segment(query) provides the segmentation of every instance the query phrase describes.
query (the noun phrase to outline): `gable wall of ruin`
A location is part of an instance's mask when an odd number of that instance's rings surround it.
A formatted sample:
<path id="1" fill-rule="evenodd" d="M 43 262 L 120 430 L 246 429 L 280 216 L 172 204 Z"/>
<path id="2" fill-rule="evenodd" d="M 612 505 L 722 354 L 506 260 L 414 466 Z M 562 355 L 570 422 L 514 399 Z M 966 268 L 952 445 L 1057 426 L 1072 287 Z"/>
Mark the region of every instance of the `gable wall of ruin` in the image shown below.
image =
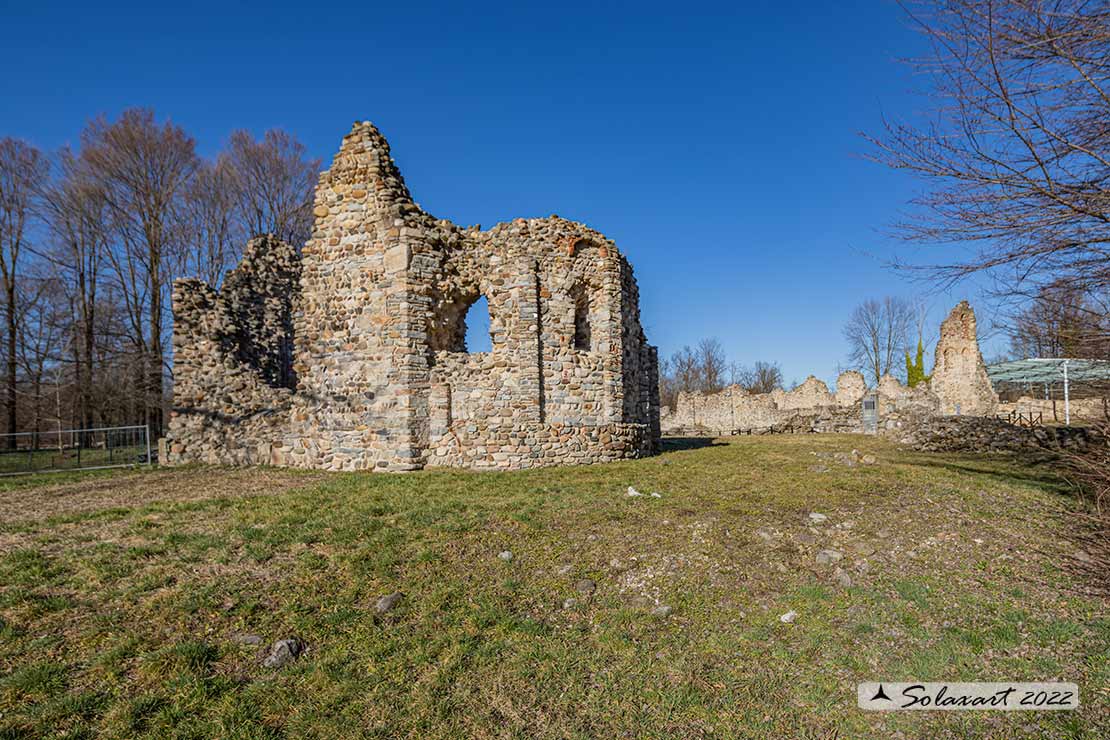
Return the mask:
<path id="1" fill-rule="evenodd" d="M 414 204 L 381 134 L 369 124 L 356 124 L 316 189 L 314 233 L 303 249 L 296 301 L 286 308 L 296 347 L 288 369 L 297 387 L 266 396 L 272 384 L 259 363 L 245 363 L 238 372 L 257 387 L 260 406 L 267 407 L 265 430 L 249 436 L 226 427 L 221 435 L 199 435 L 197 419 L 210 412 L 205 397 L 186 406 L 188 383 L 174 397 L 179 408 L 169 432 L 168 462 L 269 462 L 300 467 L 402 471 L 431 466 L 510 468 L 603 461 L 650 454 L 657 449 L 659 430 L 657 356 L 640 327 L 637 289 L 630 265 L 609 239 L 585 226 L 559 218 L 519 219 L 482 231 L 433 218 Z M 197 327 L 211 321 L 212 308 L 232 295 L 186 281 L 178 284 L 174 306 L 185 370 L 205 339 Z M 492 351 L 472 354 L 464 345 L 466 309 L 482 295 L 489 302 Z M 235 415 L 241 415 L 250 399 L 228 390 L 226 373 L 215 372 L 211 384 Z M 241 446 L 255 450 L 249 460 L 229 452 Z"/>

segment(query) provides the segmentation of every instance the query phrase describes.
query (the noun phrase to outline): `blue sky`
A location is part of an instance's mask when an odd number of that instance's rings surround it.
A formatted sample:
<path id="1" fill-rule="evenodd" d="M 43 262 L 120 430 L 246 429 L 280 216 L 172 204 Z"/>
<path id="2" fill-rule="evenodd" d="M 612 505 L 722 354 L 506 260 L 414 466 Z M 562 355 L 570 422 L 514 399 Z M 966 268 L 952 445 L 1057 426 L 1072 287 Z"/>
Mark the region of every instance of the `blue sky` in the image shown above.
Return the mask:
<path id="1" fill-rule="evenodd" d="M 924 83 L 896 60 L 919 52 L 921 41 L 892 1 L 870 0 L 695 3 L 493 3 L 220 4 L 15 3 L 0 0 L 6 48 L 0 84 L 0 135 L 17 135 L 49 150 L 75 141 L 88 118 L 145 105 L 191 131 L 206 156 L 216 152 L 233 129 L 287 128 L 327 164 L 353 120 L 373 120 L 385 134 L 417 202 L 433 214 L 464 225 L 555 214 L 584 222 L 612 237 L 636 267 L 644 328 L 665 355 L 704 336 L 717 336 L 733 359 L 780 361 L 788 381 L 812 373 L 831 382 L 846 353 L 840 329 L 855 305 L 868 296 L 925 294 L 929 286 L 906 281 L 883 266 L 895 255 L 926 260 L 886 234 L 920 184 L 861 158 L 868 148 L 858 132 L 879 130 L 882 116 L 913 117 L 926 105 L 912 90 Z M 975 284 L 925 296 L 935 325 L 958 299 L 969 298 L 979 309 L 981 326 L 990 324 L 990 312 Z"/>

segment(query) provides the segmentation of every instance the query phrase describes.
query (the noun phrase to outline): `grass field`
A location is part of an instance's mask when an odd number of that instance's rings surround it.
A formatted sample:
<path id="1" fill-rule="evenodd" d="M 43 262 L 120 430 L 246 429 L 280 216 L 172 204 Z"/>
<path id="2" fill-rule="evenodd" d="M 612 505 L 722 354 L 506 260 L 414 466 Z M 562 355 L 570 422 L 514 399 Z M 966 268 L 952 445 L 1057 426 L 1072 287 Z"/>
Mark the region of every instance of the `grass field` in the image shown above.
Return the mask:
<path id="1" fill-rule="evenodd" d="M 146 448 L 144 443 L 117 447 L 113 449 L 91 448 L 81 450 L 80 455 L 74 447 L 63 450 L 41 449 L 25 451 L 14 451 L 0 450 L 0 475 L 53 470 L 78 469 L 117 465 L 136 465 L 146 462 Z"/>
<path id="2" fill-rule="evenodd" d="M 1110 737 L 1110 616 L 1073 513 L 1078 505 L 1046 469 L 1012 459 L 912 454 L 864 437 L 810 436 L 678 444 L 657 458 L 611 465 L 510 473 L 425 472 L 401 476 L 220 469 L 130 470 L 0 480 L 0 737 L 198 738 L 367 737 Z M 1075 712 L 966 712 L 862 713 L 855 706 L 855 683 L 872 680 L 1066 680 L 1080 684 L 1082 708 Z M 307 647 L 297 661 L 276 670 L 260 665 L 265 646 L 293 636 Z M 849 467 L 829 455 L 855 448 L 875 456 L 879 464 Z M 401 591 L 396 607 L 379 615 L 377 597 Z M 827 566 L 816 561 L 825 549 L 842 556 Z"/>

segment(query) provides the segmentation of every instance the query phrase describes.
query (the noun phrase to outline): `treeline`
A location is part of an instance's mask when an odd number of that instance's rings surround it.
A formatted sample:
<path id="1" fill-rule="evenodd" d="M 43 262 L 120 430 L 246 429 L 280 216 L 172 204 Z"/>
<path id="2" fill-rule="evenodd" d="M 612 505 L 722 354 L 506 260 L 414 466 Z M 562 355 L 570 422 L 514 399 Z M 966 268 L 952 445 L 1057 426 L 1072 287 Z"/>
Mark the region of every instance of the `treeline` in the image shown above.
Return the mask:
<path id="1" fill-rule="evenodd" d="M 16 138 L 0 138 L 0 294 L 4 323 L 0 362 L 3 372 L 2 406 L 5 432 L 31 432 L 129 424 L 149 424 L 154 435 L 161 433 L 172 382 L 170 287 L 176 276 L 197 276 L 216 286 L 235 264 L 248 237 L 268 232 L 300 247 L 311 230 L 311 200 L 320 162 L 309 158 L 305 147 L 283 130 L 269 130 L 258 140 L 246 131 L 233 132 L 221 153 L 209 159 L 197 155 L 195 139 L 171 121 L 159 122 L 151 110 L 131 108 L 114 121 L 96 118 L 83 129 L 77 147 L 46 153 Z"/>
<path id="2" fill-rule="evenodd" d="M 670 357 L 660 360 L 660 404 L 674 409 L 680 392 L 716 393 L 731 385 L 738 385 L 751 393 L 767 393 L 783 386 L 783 377 L 781 369 L 777 363 L 761 361 L 746 365 L 729 360 L 720 342 L 715 338 L 707 338 L 700 341 L 695 348 L 685 346 Z"/>
<path id="3" fill-rule="evenodd" d="M 1034 357 L 1077 358 L 1110 360 L 1110 288 L 1093 288 L 1061 280 L 1042 288 L 1015 314 L 1009 333 L 1011 357 L 1015 359 Z"/>

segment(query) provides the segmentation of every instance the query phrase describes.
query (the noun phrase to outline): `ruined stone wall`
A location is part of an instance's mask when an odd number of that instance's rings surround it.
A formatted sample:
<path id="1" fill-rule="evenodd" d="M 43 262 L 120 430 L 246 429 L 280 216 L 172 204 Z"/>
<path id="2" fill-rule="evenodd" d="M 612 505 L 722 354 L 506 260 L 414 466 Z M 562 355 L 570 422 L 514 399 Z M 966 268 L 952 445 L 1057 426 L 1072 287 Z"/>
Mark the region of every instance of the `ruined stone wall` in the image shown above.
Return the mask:
<path id="1" fill-rule="evenodd" d="M 662 420 L 663 431 L 670 433 L 699 430 L 722 434 L 734 431 L 760 432 L 783 427 L 806 428 L 823 431 L 862 431 L 860 402 L 867 390 L 862 374 L 848 370 L 838 377 L 836 394 L 831 393 L 824 382 L 812 376 L 791 391 L 776 390 L 765 394 L 750 394 L 739 386 L 731 386 L 716 394 L 680 393 L 675 406 Z"/>
<path id="2" fill-rule="evenodd" d="M 990 383 L 978 344 L 974 313 L 965 300 L 957 305 L 943 323 L 935 354 L 937 360 L 931 380 L 909 389 L 890 375 L 883 376 L 875 388 L 869 390 L 863 375 L 857 371 L 842 372 L 837 380 L 835 394 L 831 393 L 825 383 L 812 376 L 790 392 L 778 389 L 768 394 L 751 396 L 737 386 L 712 395 L 681 393 L 662 421 L 664 431 L 672 434 L 695 430 L 715 432 L 764 430 L 774 427 L 809 427 L 814 430 L 863 431 L 862 401 L 869 392 L 876 396 L 879 427 L 886 429 L 899 429 L 912 419 L 947 414 L 992 416 L 998 408 L 998 398 Z"/>
<path id="3" fill-rule="evenodd" d="M 837 405 L 844 407 L 857 407 L 868 391 L 866 380 L 861 372 L 850 370 L 842 372 L 837 378 L 835 398 Z"/>
<path id="4" fill-rule="evenodd" d="M 379 131 L 367 123 L 354 126 L 316 190 L 314 232 L 304 248 L 294 325 L 296 388 L 260 439 L 251 438 L 253 448 L 269 444 L 268 458 L 277 464 L 318 468 L 405 471 L 428 465 L 503 468 L 602 461 L 651 454 L 658 446 L 659 416 L 656 350 L 647 343 L 639 321 L 638 292 L 629 263 L 603 234 L 562 218 L 520 219 L 483 231 L 432 218 L 414 203 Z M 471 354 L 465 345 L 467 308 L 483 295 L 489 304 L 492 351 Z M 173 462 L 199 458 L 192 423 L 171 428 Z M 176 321 L 183 327 L 208 320 L 209 306 L 188 297 L 193 285 L 175 303 Z M 181 413 L 191 418 L 209 411 L 202 400 Z M 245 364 L 247 374 L 269 377 L 258 362 Z M 195 351 L 188 332 L 182 342 L 185 355 Z M 240 399 L 231 393 L 228 406 L 237 409 Z"/>
<path id="5" fill-rule="evenodd" d="M 837 401 L 824 382 L 810 374 L 805 381 L 790 391 L 784 391 L 778 388 L 770 393 L 779 409 L 806 409 L 836 405 Z"/>
<path id="6" fill-rule="evenodd" d="M 900 444 L 924 452 L 1003 452 L 1058 451 L 1063 450 L 1082 451 L 1092 444 L 1106 444 L 1101 434 L 1096 428 L 1070 427 L 1040 427 L 1032 429 L 1018 427 L 996 418 L 984 417 L 935 415 L 915 418 L 900 429 L 883 432 Z"/>
<path id="7" fill-rule="evenodd" d="M 554 216 L 546 219 L 520 219 L 460 241 L 449 255 L 436 285 L 436 294 L 464 305 L 483 294 L 489 304 L 492 352 L 467 355 L 460 346 L 435 352 L 431 387 L 445 412 L 434 410 L 427 464 L 475 467 L 529 466 L 570 462 L 603 461 L 646 454 L 654 449 L 658 435 L 657 358 L 640 328 L 637 289 L 628 264 L 608 238 L 583 226 Z M 457 261 L 471 266 L 471 271 L 456 268 Z"/>
<path id="8" fill-rule="evenodd" d="M 961 301 L 941 324 L 940 337 L 935 350 L 935 364 L 929 385 L 939 401 L 941 414 L 982 416 L 994 414 L 999 400 L 990 382 L 978 343 L 975 313 L 966 301 Z"/>
<path id="9" fill-rule="evenodd" d="M 292 365 L 293 313 L 299 294 L 300 259 L 292 247 L 268 235 L 248 242 L 240 265 L 228 274 L 219 293 L 198 280 L 178 280 L 174 286 L 174 409 L 171 415 L 164 459 L 233 464 L 271 463 L 269 445 L 287 427 L 295 378 Z"/>
<path id="10" fill-rule="evenodd" d="M 999 403 L 996 412 L 1001 415 L 1013 412 L 1028 414 L 1041 414 L 1045 424 L 1065 422 L 1065 405 L 1063 400 L 1039 399 L 1023 396 L 1014 401 Z M 1110 398 L 1071 398 L 1070 403 L 1070 414 L 1072 423 L 1089 423 L 1110 421 Z"/>

